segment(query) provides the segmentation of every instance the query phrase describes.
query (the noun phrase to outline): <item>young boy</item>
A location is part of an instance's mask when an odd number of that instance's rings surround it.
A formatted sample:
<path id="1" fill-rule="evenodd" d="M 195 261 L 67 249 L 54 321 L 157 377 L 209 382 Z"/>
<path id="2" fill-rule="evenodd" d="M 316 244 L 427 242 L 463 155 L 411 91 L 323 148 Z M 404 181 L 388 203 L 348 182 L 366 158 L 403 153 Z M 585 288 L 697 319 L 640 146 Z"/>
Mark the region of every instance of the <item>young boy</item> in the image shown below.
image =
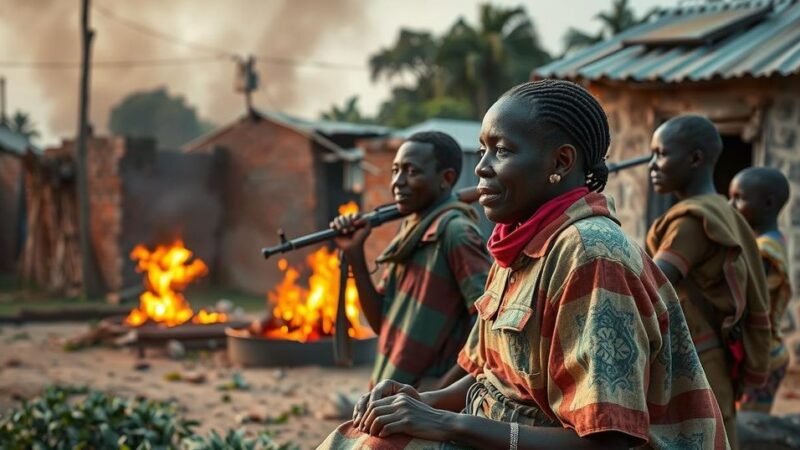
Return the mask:
<path id="1" fill-rule="evenodd" d="M 746 388 L 740 406 L 741 410 L 753 410 L 769 413 L 775 396 L 789 361 L 789 356 L 783 343 L 780 328 L 781 323 L 791 296 L 791 289 L 788 271 L 786 244 L 777 224 L 778 215 L 789 198 L 789 183 L 780 171 L 769 168 L 760 167 L 745 169 L 735 176 L 730 185 L 729 192 L 730 204 L 739 211 L 753 229 L 766 273 L 770 304 L 770 316 L 772 328 L 772 343 L 770 351 L 769 377 L 765 386 Z"/>
<path id="2" fill-rule="evenodd" d="M 766 382 L 771 335 L 768 298 L 764 272 L 755 239 L 746 221 L 715 189 L 713 178 L 714 167 L 722 150 L 722 140 L 715 126 L 705 116 L 685 115 L 671 119 L 658 128 L 652 138 L 653 159 L 650 164 L 650 175 L 655 191 L 662 194 L 673 193 L 680 200 L 652 225 L 647 238 L 647 250 L 678 292 L 692 339 L 723 416 L 727 435 L 732 448 L 738 448 L 736 429 L 736 402 L 744 385 L 758 386 Z"/>
<path id="3" fill-rule="evenodd" d="M 491 262 L 477 225 L 478 216 L 470 206 L 456 200 L 451 190 L 459 176 L 462 165 L 462 150 L 453 138 L 442 132 L 423 132 L 414 134 L 400 146 L 391 167 L 391 190 L 400 211 L 406 215 L 398 234 L 377 261 L 386 266 L 381 282 L 376 288 L 371 279 L 364 253 L 364 243 L 370 232 L 369 226 L 362 223 L 357 215 L 339 216 L 331 223 L 331 227 L 346 231 L 335 243 L 346 253 L 352 268 L 362 308 L 371 327 L 379 337 L 378 352 L 371 380 L 372 385 L 385 378 L 425 388 L 448 384 L 466 373 L 456 365 L 456 358 L 466 340 L 474 320 L 474 301 L 482 294 Z"/>

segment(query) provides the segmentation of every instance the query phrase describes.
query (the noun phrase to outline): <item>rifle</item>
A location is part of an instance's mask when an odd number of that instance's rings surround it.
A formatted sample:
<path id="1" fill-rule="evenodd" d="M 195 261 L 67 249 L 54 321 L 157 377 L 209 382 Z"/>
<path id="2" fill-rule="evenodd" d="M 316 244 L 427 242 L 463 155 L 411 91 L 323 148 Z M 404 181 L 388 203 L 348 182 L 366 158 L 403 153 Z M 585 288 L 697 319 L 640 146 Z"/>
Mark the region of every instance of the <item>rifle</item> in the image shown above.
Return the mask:
<path id="1" fill-rule="evenodd" d="M 285 253 L 324 242 L 334 238 L 340 234 L 336 229 L 326 229 L 288 240 L 287 240 L 283 230 L 279 230 L 280 245 L 262 248 L 261 252 L 266 260 L 272 255 Z M 396 204 L 392 203 L 377 207 L 362 217 L 374 228 L 383 224 L 403 217 Z M 650 154 L 614 163 L 608 163 L 609 174 L 646 163 L 651 159 Z M 458 200 L 467 203 L 472 203 L 477 201 L 479 197 L 476 186 L 459 189 L 455 194 Z"/>

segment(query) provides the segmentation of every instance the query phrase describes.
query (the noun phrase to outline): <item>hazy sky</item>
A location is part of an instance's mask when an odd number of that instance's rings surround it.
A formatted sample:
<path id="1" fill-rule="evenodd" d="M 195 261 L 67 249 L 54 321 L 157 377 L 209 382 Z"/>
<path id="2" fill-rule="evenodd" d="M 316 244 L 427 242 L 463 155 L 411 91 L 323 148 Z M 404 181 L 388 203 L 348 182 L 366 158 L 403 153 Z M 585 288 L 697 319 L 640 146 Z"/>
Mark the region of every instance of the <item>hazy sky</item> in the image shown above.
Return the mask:
<path id="1" fill-rule="evenodd" d="M 259 62 L 256 66 L 261 78 L 261 89 L 253 96 L 256 108 L 276 109 L 307 118 L 317 118 L 320 111 L 358 94 L 363 112 L 373 113 L 388 93 L 388 83 L 371 84 L 366 64 L 369 55 L 393 42 L 402 27 L 442 33 L 461 15 L 474 24 L 481 0 L 92 0 L 97 8 L 92 11 L 92 25 L 96 32 L 93 59 L 98 62 L 151 60 L 151 65 L 96 67 L 92 74 L 91 120 L 99 134 L 106 131 L 110 109 L 130 92 L 165 86 L 171 93 L 183 95 L 202 117 L 222 125 L 244 113 L 244 100 L 233 89 L 235 66 L 229 58 L 218 57 L 217 51 L 341 64 L 347 69 Z M 28 111 L 42 133 L 39 144 L 48 145 L 74 133 L 77 127 L 79 72 L 76 64 L 80 59 L 79 22 L 79 0 L 0 0 L 0 74 L 7 82 L 7 109 Z M 523 1 L 495 0 L 495 5 L 524 6 L 532 17 L 540 38 L 550 52 L 561 52 L 563 35 L 570 26 L 596 32 L 600 24 L 592 18 L 600 11 L 609 8 L 611 0 L 549 0 Z M 630 0 L 637 16 L 656 6 L 671 6 L 676 0 Z M 199 45 L 195 48 L 170 42 L 169 38 L 135 28 L 137 23 Z M 30 62 L 67 63 L 66 66 L 31 68 Z"/>

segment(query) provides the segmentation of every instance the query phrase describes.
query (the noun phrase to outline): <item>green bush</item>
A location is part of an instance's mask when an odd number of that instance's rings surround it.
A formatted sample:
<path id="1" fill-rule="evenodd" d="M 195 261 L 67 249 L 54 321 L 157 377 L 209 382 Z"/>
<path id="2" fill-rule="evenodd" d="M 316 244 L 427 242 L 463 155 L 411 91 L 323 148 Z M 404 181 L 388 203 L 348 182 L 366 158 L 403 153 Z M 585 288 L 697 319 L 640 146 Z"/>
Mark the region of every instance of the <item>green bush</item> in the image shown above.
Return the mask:
<path id="1" fill-rule="evenodd" d="M 243 430 L 231 431 L 224 437 L 214 432 L 205 437 L 194 434 L 193 429 L 198 423 L 178 417 L 176 404 L 169 402 L 156 402 L 143 399 L 129 400 L 82 388 L 54 386 L 46 388 L 42 395 L 22 404 L 21 408 L 0 416 L 0 448 L 12 450 L 21 449 L 71 449 L 88 450 L 93 449 L 146 450 L 169 449 L 204 450 L 230 449 L 237 450 L 287 450 L 295 447 L 290 445 L 277 446 L 267 433 L 254 438 L 246 438 Z"/>

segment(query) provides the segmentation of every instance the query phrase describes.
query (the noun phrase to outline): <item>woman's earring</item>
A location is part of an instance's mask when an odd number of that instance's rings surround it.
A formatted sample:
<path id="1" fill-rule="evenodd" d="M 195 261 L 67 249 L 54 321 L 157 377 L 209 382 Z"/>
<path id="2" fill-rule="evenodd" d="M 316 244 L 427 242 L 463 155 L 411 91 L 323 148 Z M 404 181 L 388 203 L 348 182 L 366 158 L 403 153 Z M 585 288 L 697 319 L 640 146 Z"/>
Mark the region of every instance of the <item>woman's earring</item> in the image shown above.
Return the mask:
<path id="1" fill-rule="evenodd" d="M 552 184 L 556 184 L 560 182 L 561 180 L 561 175 L 556 173 L 549 175 L 549 182 Z"/>

